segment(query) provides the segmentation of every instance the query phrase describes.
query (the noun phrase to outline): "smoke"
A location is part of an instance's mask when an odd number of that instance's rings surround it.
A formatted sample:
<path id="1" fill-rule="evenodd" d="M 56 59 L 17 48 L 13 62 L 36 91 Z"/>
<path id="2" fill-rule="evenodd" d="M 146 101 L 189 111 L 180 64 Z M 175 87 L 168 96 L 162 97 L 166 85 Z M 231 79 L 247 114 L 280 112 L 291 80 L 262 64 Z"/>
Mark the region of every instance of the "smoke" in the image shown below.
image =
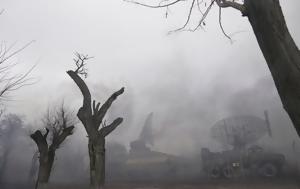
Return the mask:
<path id="1" fill-rule="evenodd" d="M 246 19 L 241 19 L 237 12 L 231 11 L 224 13 L 223 24 L 228 32 L 244 30 L 248 31 L 234 36 L 235 43 L 230 46 L 228 40 L 220 34 L 217 18 L 218 9 L 213 10 L 207 18 L 206 32 L 183 33 L 166 36 L 167 31 L 181 24 L 187 15 L 174 17 L 174 23 L 166 24 L 160 13 L 118 2 L 102 1 L 64 1 L 65 6 L 57 6 L 57 2 L 49 1 L 45 4 L 34 1 L 22 1 L 4 0 L 3 6 L 7 11 L 1 15 L 2 30 L 1 35 L 5 40 L 12 41 L 18 40 L 25 41 L 36 39 L 37 43 L 19 58 L 26 63 L 36 62 L 37 57 L 42 56 L 41 61 L 34 73 L 41 76 L 41 81 L 20 91 L 21 100 L 9 103 L 8 112 L 20 112 L 27 117 L 21 117 L 23 129 L 18 130 L 10 137 L 11 149 L 6 166 L 4 180 L 8 182 L 27 182 L 33 155 L 38 150 L 29 136 L 35 129 L 43 127 L 39 121 L 49 106 L 63 99 L 67 107 L 76 114 L 82 103 L 82 97 L 78 88 L 64 71 L 72 68 L 72 53 L 77 50 L 95 57 L 88 62 L 89 77 L 85 80 L 91 91 L 92 98 L 102 104 L 114 92 L 124 86 L 126 91 L 114 102 L 105 119 L 108 124 L 118 117 L 124 117 L 123 123 L 107 137 L 108 175 L 118 177 L 124 176 L 121 170 L 125 169 L 123 165 L 130 159 L 130 143 L 140 138 L 147 115 L 153 111 L 151 138 L 148 134 L 142 134 L 142 138 L 151 141 L 150 150 L 160 157 L 171 157 L 176 159 L 176 164 L 186 168 L 181 170 L 181 176 L 192 174 L 199 174 L 201 159 L 199 155 L 203 146 L 213 151 L 224 151 L 223 145 L 211 138 L 211 127 L 218 121 L 231 116 L 248 115 L 264 118 L 263 111 L 268 110 L 272 132 L 272 138 L 267 135 L 256 142 L 268 150 L 282 153 L 291 161 L 298 157 L 300 142 L 286 112 L 284 111 L 274 83 Z M 89 182 L 89 161 L 87 145 L 88 139 L 83 125 L 79 122 L 75 128 L 74 134 L 67 139 L 57 151 L 50 182 L 63 182 L 68 183 Z M 298 13 L 298 2 L 281 1 L 288 25 L 297 44 L 299 40 Z M 0 146 L 1 152 L 4 148 L 2 140 Z M 70 7 L 67 13 L 65 7 Z M 187 166 L 184 162 L 190 162 Z"/>
<path id="2" fill-rule="evenodd" d="M 102 103 L 114 92 L 125 85 L 125 93 L 116 100 L 109 111 L 106 119 L 108 123 L 120 116 L 124 118 L 124 122 L 108 137 L 107 156 L 109 165 L 108 170 L 109 174 L 116 177 L 125 176 L 117 174 L 120 167 L 127 160 L 131 142 L 146 134 L 141 135 L 146 117 L 149 112 L 153 112 L 151 141 L 153 139 L 152 151 L 159 152 L 172 156 L 179 157 L 181 164 L 185 158 L 196 158 L 192 162 L 197 164 L 201 161 L 199 155 L 202 147 L 206 147 L 213 151 L 221 151 L 223 145 L 212 139 L 210 129 L 216 122 L 229 116 L 242 115 L 250 115 L 263 118 L 264 109 L 269 112 L 273 138 L 266 136 L 257 143 L 275 152 L 281 152 L 292 158 L 292 145 L 295 140 L 299 146 L 299 140 L 289 119 L 283 109 L 274 84 L 270 75 L 258 75 L 249 80 L 243 78 L 242 73 L 237 72 L 236 78 L 226 75 L 232 67 L 220 66 L 210 81 L 205 80 L 205 76 L 200 74 L 195 76 L 192 67 L 186 65 L 184 58 L 178 56 L 160 64 L 160 70 L 155 66 L 146 68 L 153 71 L 144 74 L 144 81 L 141 86 L 136 87 L 136 83 L 112 81 L 95 82 L 92 75 L 86 81 L 91 90 L 93 99 Z M 74 134 L 58 149 L 50 182 L 88 182 L 89 174 L 89 161 L 87 147 L 87 135 L 80 121 L 76 126 Z M 31 159 L 36 149 L 28 135 L 22 135 L 26 142 L 16 143 L 13 154 L 9 161 L 10 170 L 5 175 L 19 174 L 21 181 L 27 180 Z M 66 105 L 76 113 L 82 102 L 82 96 L 76 85 L 70 80 L 57 87 L 57 92 L 48 103 L 52 105 L 56 98 L 63 98 Z M 31 128 L 41 127 L 35 122 L 31 122 Z M 199 174 L 199 170 L 193 170 L 193 174 Z M 186 169 L 180 173 L 187 176 Z M 238 78 L 240 85 L 235 85 Z M 120 164 L 113 164 L 114 160 Z M 43 105 L 40 109 L 46 110 Z M 190 163 L 189 167 L 195 167 Z M 9 180 L 10 176 L 5 176 Z M 125 158 L 118 159 L 121 156 Z"/>

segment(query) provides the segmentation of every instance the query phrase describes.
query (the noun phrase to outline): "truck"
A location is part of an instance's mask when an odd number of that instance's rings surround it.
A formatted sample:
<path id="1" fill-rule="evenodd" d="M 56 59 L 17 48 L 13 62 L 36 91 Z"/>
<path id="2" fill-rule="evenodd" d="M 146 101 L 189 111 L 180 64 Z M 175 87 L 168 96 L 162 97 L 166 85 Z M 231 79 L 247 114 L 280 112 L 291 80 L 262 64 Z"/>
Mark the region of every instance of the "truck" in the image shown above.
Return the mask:
<path id="1" fill-rule="evenodd" d="M 207 148 L 202 148 L 201 152 L 203 167 L 203 169 L 208 176 L 215 179 L 220 178 L 225 178 L 229 179 L 239 177 L 243 175 L 251 175 L 260 176 L 268 178 L 272 178 L 278 176 L 282 171 L 282 169 L 285 163 L 285 155 L 278 153 L 267 152 L 259 146 L 255 145 L 250 147 L 246 151 L 233 149 L 227 151 L 217 152 L 212 152 Z"/>
<path id="2" fill-rule="evenodd" d="M 283 165 L 285 164 L 285 155 L 278 153 L 270 152 L 257 145 L 257 141 L 266 136 L 272 138 L 272 131 L 267 111 L 264 112 L 265 119 L 250 115 L 243 115 L 228 117 L 217 122 L 211 129 L 211 137 L 224 146 L 223 151 L 217 152 L 212 152 L 207 148 L 202 148 L 201 154 L 204 171 L 212 178 L 222 178 L 220 177 L 231 178 L 246 174 L 255 175 L 259 175 L 265 177 L 275 177 L 281 173 Z"/>

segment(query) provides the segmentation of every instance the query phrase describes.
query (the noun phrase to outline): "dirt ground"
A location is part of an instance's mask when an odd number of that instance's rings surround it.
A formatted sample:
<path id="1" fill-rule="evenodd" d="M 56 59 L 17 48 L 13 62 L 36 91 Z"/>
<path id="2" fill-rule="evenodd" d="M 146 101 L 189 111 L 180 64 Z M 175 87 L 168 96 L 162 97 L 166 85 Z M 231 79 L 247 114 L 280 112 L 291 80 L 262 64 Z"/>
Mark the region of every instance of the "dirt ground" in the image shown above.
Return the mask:
<path id="1" fill-rule="evenodd" d="M 154 184 L 156 183 L 148 184 L 121 184 L 117 185 L 112 184 L 107 186 L 108 189 L 300 189 L 300 185 L 299 181 L 288 179 L 290 180 L 264 180 L 246 181 L 242 180 L 230 181 L 211 181 L 195 183 L 189 183 L 167 184 Z"/>
<path id="2" fill-rule="evenodd" d="M 104 189 L 300 189 L 300 179 L 275 179 L 269 180 L 265 179 L 259 180 L 232 180 L 200 181 L 192 183 L 153 183 L 108 183 Z M 47 189 L 89 189 L 88 184 L 78 184 L 74 185 L 70 184 L 50 184 Z M 0 185 L 0 189 L 33 189 L 33 187 L 20 184 L 10 184 Z"/>

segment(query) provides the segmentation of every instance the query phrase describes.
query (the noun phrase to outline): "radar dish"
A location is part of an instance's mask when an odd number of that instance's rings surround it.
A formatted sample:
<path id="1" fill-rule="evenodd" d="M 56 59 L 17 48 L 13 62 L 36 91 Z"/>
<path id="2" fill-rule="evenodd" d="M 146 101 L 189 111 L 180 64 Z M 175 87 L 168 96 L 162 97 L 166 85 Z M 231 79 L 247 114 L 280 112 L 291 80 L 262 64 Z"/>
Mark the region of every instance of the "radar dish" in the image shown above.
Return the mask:
<path id="1" fill-rule="evenodd" d="M 258 140 L 268 133 L 268 126 L 265 120 L 262 119 L 258 117 L 252 116 L 234 116 L 218 121 L 211 129 L 211 136 L 220 143 L 232 145 L 235 148 L 242 148 L 249 144 L 254 142 Z"/>

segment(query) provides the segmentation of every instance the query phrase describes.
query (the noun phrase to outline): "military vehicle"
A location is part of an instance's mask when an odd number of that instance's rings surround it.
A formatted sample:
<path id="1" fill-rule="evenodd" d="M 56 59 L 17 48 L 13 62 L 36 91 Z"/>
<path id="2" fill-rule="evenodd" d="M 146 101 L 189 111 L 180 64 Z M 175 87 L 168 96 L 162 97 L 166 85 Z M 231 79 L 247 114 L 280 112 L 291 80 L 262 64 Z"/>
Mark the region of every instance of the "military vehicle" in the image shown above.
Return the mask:
<path id="1" fill-rule="evenodd" d="M 109 178 L 115 178 L 120 180 L 139 181 L 158 181 L 169 180 L 173 179 L 176 173 L 176 162 L 178 157 L 168 154 L 161 152 L 156 151 L 152 149 L 155 136 L 152 130 L 152 125 L 153 113 L 149 113 L 145 121 L 144 125 L 138 138 L 130 143 L 130 149 L 128 153 L 126 148 L 122 149 L 122 145 L 109 146 L 115 150 L 109 150 L 108 153 L 109 158 L 107 162 L 110 169 L 108 172 Z"/>
<path id="2" fill-rule="evenodd" d="M 284 165 L 285 161 L 284 155 L 278 153 L 268 152 L 258 145 L 253 145 L 256 141 L 268 133 L 270 137 L 272 134 L 267 112 L 265 112 L 265 120 L 252 116 L 236 116 L 227 118 L 217 122 L 212 128 L 211 131 L 212 137 L 223 144 L 231 146 L 231 150 L 226 150 L 219 152 L 212 152 L 207 148 L 202 148 L 201 153 L 203 166 L 203 170 L 212 178 L 232 178 L 244 175 L 259 175 L 265 177 L 275 177 L 280 174 Z"/>
<path id="3" fill-rule="evenodd" d="M 266 177 L 273 177 L 277 176 L 281 173 L 285 160 L 284 156 L 282 154 L 265 152 L 261 147 L 257 146 L 249 147 L 246 153 L 238 150 L 234 150 L 219 152 L 210 152 L 209 149 L 205 148 L 202 149 L 202 159 L 204 171 L 209 174 L 210 178 L 222 178 L 220 177 L 229 178 L 238 177 L 244 174 L 249 175 L 258 175 Z"/>
<path id="4" fill-rule="evenodd" d="M 152 150 L 146 146 L 140 141 L 135 141 L 131 143 L 131 149 L 129 154 L 128 159 L 125 163 L 129 179 L 133 179 L 137 181 L 148 181 L 153 180 L 151 181 L 157 180 L 155 181 L 167 180 L 175 177 L 176 169 L 175 163 L 176 157 L 171 155 L 156 151 Z"/>

